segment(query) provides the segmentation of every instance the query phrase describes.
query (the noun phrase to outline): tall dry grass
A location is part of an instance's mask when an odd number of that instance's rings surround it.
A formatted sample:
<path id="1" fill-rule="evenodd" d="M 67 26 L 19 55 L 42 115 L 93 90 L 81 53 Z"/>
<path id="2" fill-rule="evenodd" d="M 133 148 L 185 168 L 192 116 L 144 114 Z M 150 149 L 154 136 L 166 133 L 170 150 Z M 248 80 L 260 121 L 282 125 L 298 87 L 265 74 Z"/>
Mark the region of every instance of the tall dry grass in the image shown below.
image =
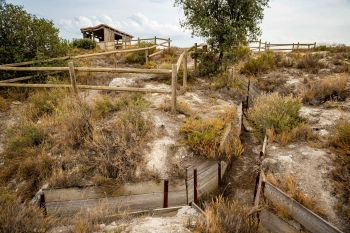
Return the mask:
<path id="1" fill-rule="evenodd" d="M 13 185 L 24 198 L 30 198 L 44 183 L 49 183 L 51 187 L 69 187 L 95 184 L 104 188 L 117 190 L 120 183 L 133 180 L 137 169 L 141 167 L 141 174 L 137 179 L 147 177 L 144 166 L 143 150 L 148 140 L 152 138 L 150 117 L 142 113 L 148 109 L 148 104 L 140 94 L 126 94 L 110 97 L 106 96 L 96 100 L 93 104 L 88 104 L 73 93 L 63 89 L 55 89 L 50 91 L 45 90 L 32 93 L 28 101 L 28 105 L 24 110 L 17 122 L 6 132 L 6 139 L 4 147 L 4 169 L 0 169 L 0 183 L 5 186 L 11 181 Z"/>
<path id="2" fill-rule="evenodd" d="M 329 77 L 319 80 L 309 81 L 301 92 L 300 95 L 304 103 L 315 101 L 322 103 L 333 98 L 337 98 L 340 100 L 344 100 L 349 96 L 349 92 L 346 88 L 346 83 L 349 82 L 350 78 L 348 75 L 344 74 L 337 77 Z"/>
<path id="3" fill-rule="evenodd" d="M 199 232 L 212 233 L 212 232 L 219 233 L 233 232 L 248 233 L 258 232 L 257 224 L 257 220 L 253 216 L 249 215 L 249 211 L 248 207 L 238 205 L 238 202 L 231 202 L 221 196 L 219 196 L 214 199 L 211 202 L 206 208 L 205 213 L 200 219 L 195 226 L 195 230 Z"/>
<path id="4" fill-rule="evenodd" d="M 340 197 L 339 210 L 341 214 L 350 220 L 350 123 L 349 119 L 343 118 L 336 123 L 335 129 L 335 133 L 334 137 L 329 137 L 329 145 L 336 154 L 337 155 L 334 160 L 335 166 L 332 171 L 332 175 L 335 183 L 336 191 Z"/>

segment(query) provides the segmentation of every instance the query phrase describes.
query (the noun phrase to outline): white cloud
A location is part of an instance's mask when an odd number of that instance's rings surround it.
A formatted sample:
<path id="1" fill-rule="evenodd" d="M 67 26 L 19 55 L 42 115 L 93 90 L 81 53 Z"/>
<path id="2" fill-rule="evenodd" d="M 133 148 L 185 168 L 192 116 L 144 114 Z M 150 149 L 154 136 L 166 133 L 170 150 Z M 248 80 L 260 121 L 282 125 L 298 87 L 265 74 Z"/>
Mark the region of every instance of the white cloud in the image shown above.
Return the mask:
<path id="1" fill-rule="evenodd" d="M 105 14 L 98 16 L 93 16 L 89 17 L 83 16 L 74 17 L 74 20 L 68 19 L 60 19 L 59 22 L 60 27 L 70 33 L 80 34 L 80 28 L 94 26 L 103 23 L 124 31 L 133 35 L 136 37 L 147 37 L 154 36 L 171 37 L 175 37 L 179 38 L 184 36 L 189 37 L 191 32 L 183 30 L 177 22 L 171 23 L 162 23 L 155 20 L 151 20 L 146 16 L 139 12 L 129 17 L 125 21 L 121 22 L 113 20 L 112 17 Z"/>

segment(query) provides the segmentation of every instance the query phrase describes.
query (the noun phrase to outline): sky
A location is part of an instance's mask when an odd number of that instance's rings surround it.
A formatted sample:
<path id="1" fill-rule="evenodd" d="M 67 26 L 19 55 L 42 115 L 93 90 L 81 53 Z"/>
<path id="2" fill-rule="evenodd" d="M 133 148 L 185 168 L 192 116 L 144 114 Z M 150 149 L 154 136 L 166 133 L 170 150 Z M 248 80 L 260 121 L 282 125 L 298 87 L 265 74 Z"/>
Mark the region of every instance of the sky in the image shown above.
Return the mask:
<path id="1" fill-rule="evenodd" d="M 148 38 L 156 36 L 162 38 L 171 38 L 173 46 L 184 47 L 189 47 L 196 43 L 204 42 L 204 38 L 191 38 L 191 32 L 180 27 L 179 20 L 185 18 L 180 8 L 174 7 L 174 0 L 59 0 L 5 0 L 9 4 L 22 5 L 27 12 L 53 21 L 56 27 L 60 29 L 60 36 L 65 39 L 82 38 L 79 28 L 94 26 L 103 23 L 132 35 L 136 38 Z M 270 0 L 269 7 L 264 10 L 264 18 L 260 26 L 262 30 L 261 40 L 273 43 L 305 43 L 332 44 L 337 43 L 350 45 L 350 0 Z"/>

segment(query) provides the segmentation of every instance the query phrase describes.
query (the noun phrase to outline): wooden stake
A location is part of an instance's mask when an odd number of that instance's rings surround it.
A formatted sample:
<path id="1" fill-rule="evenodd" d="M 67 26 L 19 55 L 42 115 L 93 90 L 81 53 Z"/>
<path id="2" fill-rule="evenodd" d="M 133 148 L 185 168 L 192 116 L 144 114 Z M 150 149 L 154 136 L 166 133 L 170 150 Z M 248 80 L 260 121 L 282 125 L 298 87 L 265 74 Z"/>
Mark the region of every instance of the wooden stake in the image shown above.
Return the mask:
<path id="1" fill-rule="evenodd" d="M 168 208 L 168 180 L 164 180 L 164 191 L 163 204 L 163 208 Z"/>
<path id="2" fill-rule="evenodd" d="M 177 66 L 178 65 L 174 64 L 172 66 L 172 79 L 171 92 L 172 96 L 171 101 L 171 110 L 172 114 L 176 115 L 176 94 L 177 78 Z"/>
<path id="3" fill-rule="evenodd" d="M 168 50 L 170 53 L 170 38 L 168 38 Z"/>
<path id="4" fill-rule="evenodd" d="M 184 55 L 183 68 L 183 87 L 185 92 L 186 92 L 187 86 L 187 50 L 186 50 Z"/>
<path id="5" fill-rule="evenodd" d="M 73 88 L 75 93 L 77 93 L 76 78 L 75 79 L 74 65 L 72 61 L 68 63 L 69 65 L 69 70 L 71 82 Z"/>
<path id="6" fill-rule="evenodd" d="M 149 49 L 146 49 L 145 52 L 146 59 L 146 63 L 150 62 L 149 61 Z"/>

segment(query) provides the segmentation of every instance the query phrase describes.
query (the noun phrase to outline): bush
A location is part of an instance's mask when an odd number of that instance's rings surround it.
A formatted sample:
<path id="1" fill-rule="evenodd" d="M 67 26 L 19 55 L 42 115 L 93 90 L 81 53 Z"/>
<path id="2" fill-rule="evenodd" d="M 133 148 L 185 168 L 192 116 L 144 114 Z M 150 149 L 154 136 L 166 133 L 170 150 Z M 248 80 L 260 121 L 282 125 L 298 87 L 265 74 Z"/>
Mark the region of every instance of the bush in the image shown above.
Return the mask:
<path id="1" fill-rule="evenodd" d="M 201 76 L 208 76 L 216 74 L 219 72 L 220 64 L 219 58 L 215 53 L 210 51 L 210 52 L 205 53 L 201 53 L 200 59 L 199 60 L 200 62 L 198 68 L 200 77 Z"/>
<path id="2" fill-rule="evenodd" d="M 279 134 L 285 131 L 289 131 L 299 126 L 301 123 L 299 115 L 299 111 L 302 105 L 300 98 L 296 98 L 291 95 L 287 96 L 282 96 L 277 93 L 270 94 L 263 94 L 256 99 L 253 103 L 253 107 L 248 110 L 248 117 L 249 121 L 253 124 L 260 138 L 262 138 L 267 129 L 273 129 L 275 133 Z"/>
<path id="3" fill-rule="evenodd" d="M 221 159 L 226 158 L 229 162 L 235 156 L 239 156 L 241 148 L 238 148 L 240 145 L 236 140 L 235 130 L 233 128 L 226 139 L 226 141 L 221 148 L 220 144 L 227 125 L 236 117 L 236 108 L 227 108 L 222 115 L 214 118 L 203 120 L 198 117 L 194 118 L 189 118 L 186 122 L 181 128 L 181 132 L 184 136 L 184 143 L 187 145 L 197 154 L 203 155 L 210 159 Z"/>
<path id="4" fill-rule="evenodd" d="M 219 233 L 233 232 L 248 233 L 258 232 L 258 224 L 256 219 L 251 215 L 249 215 L 249 211 L 248 207 L 239 206 L 238 202 L 231 202 L 221 196 L 219 196 L 212 200 L 210 204 L 206 207 L 204 216 L 196 223 L 195 229 L 199 232 L 212 233 L 212 232 Z"/>
<path id="5" fill-rule="evenodd" d="M 251 59 L 244 64 L 240 71 L 242 74 L 249 75 L 258 76 L 262 74 L 264 72 L 275 68 L 276 64 L 275 59 L 273 52 L 268 51 L 270 52 L 263 53 L 260 57 L 254 58 Z"/>
<path id="6" fill-rule="evenodd" d="M 315 54 L 315 55 L 310 54 L 306 54 L 297 64 L 297 68 L 306 70 L 307 71 L 314 74 L 317 74 L 319 70 L 326 67 L 324 64 L 319 62 L 319 61 L 322 57 L 322 55 Z"/>
<path id="7" fill-rule="evenodd" d="M 96 42 L 93 40 L 86 38 L 82 39 L 74 39 L 73 42 L 73 46 L 79 48 L 89 50 L 95 49 L 96 47 Z"/>
<path id="8" fill-rule="evenodd" d="M 16 193 L 8 190 L 6 188 L 0 187 L 0 232 L 45 232 L 54 224 L 53 219 L 49 217 L 45 218 L 43 210 L 36 206 L 25 202 L 23 203 L 20 198 L 16 196 Z"/>
<path id="9" fill-rule="evenodd" d="M 302 90 L 301 95 L 303 102 L 315 101 L 315 100 L 321 103 L 332 99 L 337 98 L 344 101 L 349 94 L 347 90 L 346 89 L 346 84 L 349 80 L 348 76 L 342 75 L 344 76 L 334 77 L 328 77 L 321 80 L 312 81 L 306 85 L 308 86 Z"/>

